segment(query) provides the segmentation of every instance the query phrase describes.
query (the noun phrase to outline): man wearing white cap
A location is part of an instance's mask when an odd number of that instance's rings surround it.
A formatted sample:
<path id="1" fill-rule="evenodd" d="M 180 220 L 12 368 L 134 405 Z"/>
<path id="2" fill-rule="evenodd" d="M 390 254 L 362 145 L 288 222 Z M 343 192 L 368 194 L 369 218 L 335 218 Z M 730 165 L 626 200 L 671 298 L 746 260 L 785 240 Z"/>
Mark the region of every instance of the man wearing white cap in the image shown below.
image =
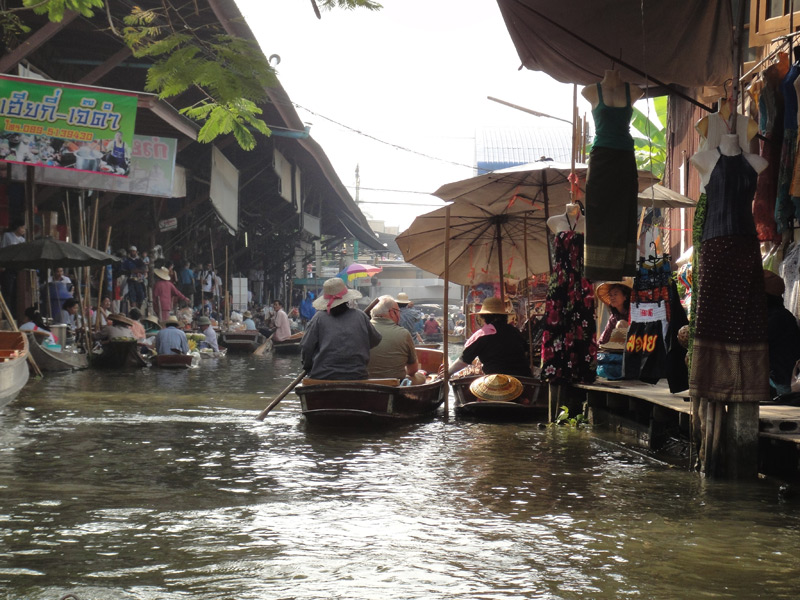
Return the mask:
<path id="1" fill-rule="evenodd" d="M 409 331 L 413 339 L 418 341 L 417 328 L 417 323 L 421 320 L 421 315 L 418 310 L 413 309 L 413 304 L 405 292 L 399 292 L 396 298 L 396 301 L 400 311 L 399 325 Z"/>
<path id="2" fill-rule="evenodd" d="M 367 367 L 370 357 L 370 349 L 378 345 L 382 338 L 370 322 L 369 318 L 364 312 L 348 308 L 348 302 L 361 297 L 361 293 L 346 287 L 342 279 L 335 277 L 324 282 L 322 295 L 312 303 L 317 312 L 309 323 L 301 342 L 301 356 L 305 369 L 311 378 L 335 380 L 356 380 L 369 378 Z"/>

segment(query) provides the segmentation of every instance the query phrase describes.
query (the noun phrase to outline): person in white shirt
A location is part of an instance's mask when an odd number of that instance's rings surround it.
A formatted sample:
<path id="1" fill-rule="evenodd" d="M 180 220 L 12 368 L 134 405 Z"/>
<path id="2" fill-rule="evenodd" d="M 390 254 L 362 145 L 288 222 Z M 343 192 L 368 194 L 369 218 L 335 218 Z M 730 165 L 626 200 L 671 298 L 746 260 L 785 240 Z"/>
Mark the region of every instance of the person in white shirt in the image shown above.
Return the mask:
<path id="1" fill-rule="evenodd" d="M 284 310 L 281 302 L 277 300 L 273 302 L 273 308 L 275 313 L 274 322 L 275 328 L 272 336 L 274 341 L 283 341 L 289 338 L 292 334 L 288 316 Z"/>
<path id="2" fill-rule="evenodd" d="M 2 240 L 0 242 L 0 247 L 4 247 L 14 245 L 25 242 L 26 227 L 22 221 L 15 221 L 11 226 L 10 230 L 3 234 Z"/>

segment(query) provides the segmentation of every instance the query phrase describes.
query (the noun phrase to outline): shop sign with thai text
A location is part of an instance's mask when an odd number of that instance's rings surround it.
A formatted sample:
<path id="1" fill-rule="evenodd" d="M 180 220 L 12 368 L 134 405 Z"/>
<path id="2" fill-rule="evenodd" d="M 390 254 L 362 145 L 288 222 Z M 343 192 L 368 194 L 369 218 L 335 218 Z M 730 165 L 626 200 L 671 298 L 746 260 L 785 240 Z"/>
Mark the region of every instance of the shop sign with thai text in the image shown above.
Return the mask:
<path id="1" fill-rule="evenodd" d="M 177 229 L 177 218 L 171 218 L 167 219 L 161 220 L 158 223 L 159 231 L 162 232 L 171 231 Z"/>
<path id="2" fill-rule="evenodd" d="M 0 160 L 28 165 L 125 177 L 130 173 L 137 104 L 137 94 L 73 84 L 0 75 L 0 118 L 2 122 L 0 137 Z"/>

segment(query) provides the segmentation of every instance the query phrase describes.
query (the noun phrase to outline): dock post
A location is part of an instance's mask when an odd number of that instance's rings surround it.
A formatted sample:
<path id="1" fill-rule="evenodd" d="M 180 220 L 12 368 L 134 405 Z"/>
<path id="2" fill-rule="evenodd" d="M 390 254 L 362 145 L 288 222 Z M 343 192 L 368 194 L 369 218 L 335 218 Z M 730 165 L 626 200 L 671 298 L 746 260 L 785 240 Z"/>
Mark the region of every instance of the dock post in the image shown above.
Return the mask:
<path id="1" fill-rule="evenodd" d="M 758 473 L 759 404 L 752 402 L 732 403 L 728 405 L 725 436 L 726 440 L 724 462 L 725 475 L 727 479 L 757 479 Z"/>

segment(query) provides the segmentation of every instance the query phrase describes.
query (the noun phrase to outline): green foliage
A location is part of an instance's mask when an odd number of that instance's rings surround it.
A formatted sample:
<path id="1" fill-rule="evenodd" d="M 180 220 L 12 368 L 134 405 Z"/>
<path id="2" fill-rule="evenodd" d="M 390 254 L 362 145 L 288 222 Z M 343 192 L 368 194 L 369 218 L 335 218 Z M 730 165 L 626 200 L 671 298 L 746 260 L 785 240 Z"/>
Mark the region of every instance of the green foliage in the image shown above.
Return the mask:
<path id="1" fill-rule="evenodd" d="M 104 0 L 50 0 L 46 3 L 41 0 L 23 0 L 23 7 L 30 8 L 37 14 L 47 14 L 50 21 L 55 22 L 60 22 L 63 18 L 65 11 L 68 10 L 76 12 L 89 19 L 94 16 L 94 9 L 101 9 L 105 7 Z"/>
<path id="2" fill-rule="evenodd" d="M 256 140 L 250 128 L 268 136 L 271 132 L 264 122 L 256 117 L 263 112 L 251 101 L 241 98 L 235 103 L 229 103 L 223 104 L 207 101 L 195 106 L 183 109 L 180 111 L 191 118 L 204 123 L 198 134 L 198 141 L 206 143 L 221 135 L 232 133 L 239 144 L 245 150 L 252 150 L 256 144 Z"/>
<path id="3" fill-rule="evenodd" d="M 566 426 L 577 429 L 586 423 L 586 418 L 581 412 L 574 417 L 570 417 L 569 412 L 569 408 L 565 405 L 560 407 L 561 411 L 556 417 L 555 420 L 551 425 L 558 426 Z"/>
<path id="4" fill-rule="evenodd" d="M 636 159 L 638 168 L 652 171 L 654 175 L 660 178 L 663 177 L 666 165 L 667 152 L 666 133 L 667 96 L 663 96 L 652 99 L 655 110 L 655 115 L 651 114 L 649 120 L 646 114 L 634 106 L 633 113 L 633 119 L 631 125 Z"/>
<path id="5" fill-rule="evenodd" d="M 317 4 L 321 8 L 328 10 L 335 8 L 342 8 L 351 10 L 357 8 L 364 8 L 370 10 L 380 10 L 382 5 L 371 0 L 317 0 Z"/>

